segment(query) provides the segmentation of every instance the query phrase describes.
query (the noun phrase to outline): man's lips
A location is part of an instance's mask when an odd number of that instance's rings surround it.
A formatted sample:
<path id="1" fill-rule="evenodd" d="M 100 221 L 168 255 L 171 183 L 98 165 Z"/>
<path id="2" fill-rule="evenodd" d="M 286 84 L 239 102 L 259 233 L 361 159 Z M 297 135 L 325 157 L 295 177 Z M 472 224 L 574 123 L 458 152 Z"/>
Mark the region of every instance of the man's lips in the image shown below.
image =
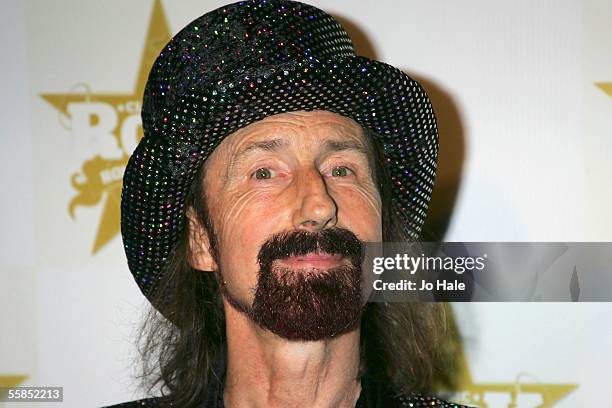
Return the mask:
<path id="1" fill-rule="evenodd" d="M 325 269 L 335 267 L 341 265 L 343 262 L 343 256 L 338 254 L 318 253 L 310 253 L 303 255 L 280 259 L 274 262 L 279 266 L 294 269 L 306 269 L 310 268 Z"/>

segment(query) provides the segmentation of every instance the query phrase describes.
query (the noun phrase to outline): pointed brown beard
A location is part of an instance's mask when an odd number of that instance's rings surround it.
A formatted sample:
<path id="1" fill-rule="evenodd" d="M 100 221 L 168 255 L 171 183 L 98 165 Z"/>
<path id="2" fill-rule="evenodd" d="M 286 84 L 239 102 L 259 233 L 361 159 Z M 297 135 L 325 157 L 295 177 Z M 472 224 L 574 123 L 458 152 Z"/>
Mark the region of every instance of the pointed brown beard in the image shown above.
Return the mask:
<path id="1" fill-rule="evenodd" d="M 260 266 L 258 281 L 252 306 L 248 307 L 237 301 L 222 283 L 221 290 L 226 298 L 234 307 L 248 315 L 255 323 L 286 339 L 312 341 L 335 337 L 358 328 L 362 312 L 361 263 L 363 246 L 360 240 L 350 231 L 342 228 L 333 228 L 317 232 L 295 231 L 276 235 L 262 245 L 258 258 Z M 274 261 L 291 257 L 305 255 L 316 251 L 343 256 L 348 262 L 342 265 L 324 270 L 313 269 L 303 270 L 275 266 Z"/>

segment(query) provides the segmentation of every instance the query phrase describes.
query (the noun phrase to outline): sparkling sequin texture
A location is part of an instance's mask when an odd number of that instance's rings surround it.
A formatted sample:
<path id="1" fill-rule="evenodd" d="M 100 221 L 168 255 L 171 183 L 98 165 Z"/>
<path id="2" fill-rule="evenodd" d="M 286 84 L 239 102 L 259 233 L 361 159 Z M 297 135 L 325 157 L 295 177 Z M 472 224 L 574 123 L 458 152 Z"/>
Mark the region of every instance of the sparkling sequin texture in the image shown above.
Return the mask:
<path id="1" fill-rule="evenodd" d="M 392 179 L 394 208 L 405 221 L 411 238 L 417 238 L 423 225 L 434 182 L 438 145 L 437 127 L 429 99 L 417 82 L 392 66 L 355 55 L 351 40 L 335 19 L 321 10 L 305 4 L 283 0 L 254 0 L 231 4 L 206 14 L 190 23 L 166 45 L 153 65 L 145 90 L 142 114 L 144 136 L 131 157 L 124 174 L 121 209 L 122 235 L 130 269 L 144 294 L 151 295 L 160 271 L 185 224 L 184 200 L 198 168 L 226 135 L 262 118 L 283 112 L 320 109 L 342 114 L 375 132 L 381 140 Z"/>
<path id="2" fill-rule="evenodd" d="M 391 398 L 385 401 L 384 407 L 374 403 L 368 403 L 360 404 L 358 401 L 356 408 L 402 408 L 406 407 L 411 408 L 471 408 L 466 406 L 442 400 L 435 397 L 416 394 L 407 394 Z M 155 408 L 160 406 L 158 398 L 150 398 L 116 405 L 106 408 Z M 208 406 L 202 403 L 201 408 L 223 408 L 223 402 L 218 402 L 220 403 L 213 406 Z"/>

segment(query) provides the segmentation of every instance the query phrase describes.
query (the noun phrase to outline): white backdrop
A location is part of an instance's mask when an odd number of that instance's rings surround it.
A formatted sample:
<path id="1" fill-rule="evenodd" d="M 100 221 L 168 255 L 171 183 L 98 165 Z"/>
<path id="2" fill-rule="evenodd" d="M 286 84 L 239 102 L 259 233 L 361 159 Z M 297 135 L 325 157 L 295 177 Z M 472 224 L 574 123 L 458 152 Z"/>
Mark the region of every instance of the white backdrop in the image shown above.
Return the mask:
<path id="1" fill-rule="evenodd" d="M 1 138 L 0 161 L 2 188 L 0 242 L 0 384 L 64 386 L 64 407 L 98 406 L 142 397 L 132 380 L 133 335 L 145 302 L 129 275 L 117 230 L 116 193 L 112 172 L 102 176 L 102 185 L 82 175 L 75 178 L 92 189 L 79 193 L 70 180 L 96 158 L 109 161 L 114 153 L 103 127 L 115 120 L 127 124 L 120 136 L 129 145 L 137 135 L 130 123 L 135 106 L 120 102 L 134 99 L 154 0 L 108 1 L 56 0 L 4 0 L 0 6 L 1 81 L 0 108 Z M 597 83 L 612 83 L 612 2 L 567 0 L 494 2 L 483 0 L 453 2 L 312 0 L 312 4 L 331 12 L 357 37 L 358 51 L 396 66 L 423 82 L 440 120 L 441 150 L 438 203 L 450 197 L 450 205 L 433 208 L 433 217 L 452 213 L 444 239 L 448 241 L 612 241 L 612 187 L 612 87 Z M 514 304 L 455 304 L 473 383 L 490 383 L 577 384 L 577 388 L 554 406 L 558 408 L 608 406 L 612 349 L 612 304 Z M 160 1 L 172 35 L 196 17 L 225 3 L 220 1 Z M 91 109 L 96 99 L 114 101 L 110 111 L 100 106 L 93 121 L 73 110 L 71 118 L 50 100 L 65 93 L 81 99 L 73 108 Z M 487 395 L 490 407 L 505 407 L 510 400 L 506 394 Z M 519 407 L 537 406 L 540 396 L 521 394 Z M 78 202 L 71 217 L 68 205 L 79 195 Z M 164 28 L 158 25 L 152 30 L 159 34 Z"/>

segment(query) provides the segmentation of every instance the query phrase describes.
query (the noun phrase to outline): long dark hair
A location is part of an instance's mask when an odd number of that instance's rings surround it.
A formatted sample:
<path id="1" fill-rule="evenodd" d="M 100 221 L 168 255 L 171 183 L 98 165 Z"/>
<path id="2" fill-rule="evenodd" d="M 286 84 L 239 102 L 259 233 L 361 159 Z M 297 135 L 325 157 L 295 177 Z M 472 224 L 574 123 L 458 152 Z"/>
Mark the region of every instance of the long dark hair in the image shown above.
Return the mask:
<path id="1" fill-rule="evenodd" d="M 185 227 L 168 260 L 163 274 L 157 285 L 150 309 L 140 329 L 138 340 L 142 369 L 140 377 L 147 392 L 160 388 L 162 393 L 162 406 L 195 407 L 206 398 L 207 387 L 214 375 L 213 360 L 223 348 L 226 340 L 224 313 L 218 285 L 214 273 L 205 273 L 193 269 L 190 264 L 189 230 Z M 438 303 L 368 303 L 361 321 L 361 366 L 367 370 L 368 375 L 391 384 L 399 392 L 426 392 L 430 390 L 434 376 L 442 363 L 440 344 L 445 335 L 447 326 L 446 305 Z M 371 152 L 373 175 L 377 183 L 383 204 L 382 213 L 383 241 L 388 242 L 408 241 L 403 222 L 393 207 L 388 172 L 381 146 L 370 130 L 365 129 Z M 202 164 L 187 197 L 185 208 L 192 208 L 207 231 L 214 231 L 206 204 L 202 181 L 204 169 Z M 218 250 L 214 233 L 209 236 L 213 252 Z M 153 305 L 163 311 L 162 315 Z"/>

